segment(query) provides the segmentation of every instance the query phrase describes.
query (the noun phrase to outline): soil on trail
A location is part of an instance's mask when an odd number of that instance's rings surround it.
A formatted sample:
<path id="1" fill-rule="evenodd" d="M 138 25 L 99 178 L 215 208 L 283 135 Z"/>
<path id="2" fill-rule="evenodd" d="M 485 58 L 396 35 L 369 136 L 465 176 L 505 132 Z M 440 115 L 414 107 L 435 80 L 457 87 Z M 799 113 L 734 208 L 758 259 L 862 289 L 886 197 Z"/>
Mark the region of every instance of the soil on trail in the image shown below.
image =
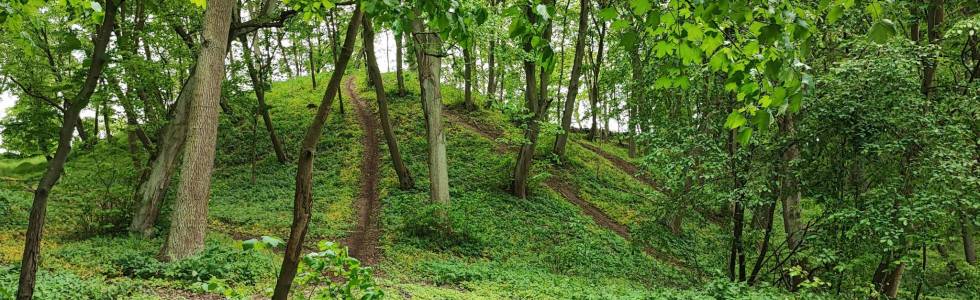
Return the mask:
<path id="1" fill-rule="evenodd" d="M 379 221 L 380 201 L 378 197 L 377 188 L 379 177 L 379 147 L 377 131 L 378 123 L 370 107 L 359 97 L 355 90 L 352 77 L 346 81 L 346 89 L 356 109 L 359 121 L 364 134 L 361 141 L 364 151 L 361 163 L 360 188 L 355 206 L 357 213 L 357 221 L 356 226 L 348 240 L 350 255 L 356 258 L 366 265 L 375 265 L 381 258 L 379 247 L 380 230 Z"/>
<path id="2" fill-rule="evenodd" d="M 625 239 L 627 241 L 632 241 L 628 228 L 613 219 L 597 207 L 587 201 L 582 200 L 578 195 L 578 191 L 576 187 L 572 186 L 556 177 L 551 177 L 544 182 L 549 188 L 557 192 L 567 200 L 581 209 L 583 213 L 593 219 L 596 224 L 613 232 Z M 497 152 L 502 153 L 507 153 L 510 149 L 504 145 L 496 142 L 495 140 L 502 135 L 499 130 L 487 128 L 484 126 L 475 125 L 468 121 L 466 117 L 460 116 L 457 112 L 450 110 L 444 110 L 445 118 L 450 122 L 474 132 L 494 142 Z M 677 268 L 700 274 L 701 273 L 688 267 L 681 261 L 675 257 L 650 247 L 643 247 L 643 251 L 650 256 L 667 263 Z M 636 174 L 638 170 L 627 162 L 620 159 L 621 162 L 633 168 L 632 174 Z"/>
<path id="3" fill-rule="evenodd" d="M 638 180 L 645 183 L 655 190 L 663 192 L 660 186 L 660 184 L 647 176 L 643 175 L 640 170 L 636 166 L 629 162 L 600 148 L 585 142 L 579 141 L 575 141 L 580 145 L 589 150 L 601 156 L 616 166 L 616 167 L 632 176 Z"/>

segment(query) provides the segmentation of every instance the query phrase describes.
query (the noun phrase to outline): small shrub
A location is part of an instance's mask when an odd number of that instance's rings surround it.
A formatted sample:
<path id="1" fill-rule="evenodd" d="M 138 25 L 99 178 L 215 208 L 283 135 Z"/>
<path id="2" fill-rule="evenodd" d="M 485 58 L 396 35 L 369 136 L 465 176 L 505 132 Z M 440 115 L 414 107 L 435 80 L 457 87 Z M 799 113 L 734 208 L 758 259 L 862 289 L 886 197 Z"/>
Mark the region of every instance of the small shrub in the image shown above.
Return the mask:
<path id="1" fill-rule="evenodd" d="M 406 218 L 401 231 L 407 234 L 414 241 L 417 246 L 424 248 L 434 248 L 441 251 L 447 251 L 463 255 L 476 256 L 480 255 L 485 246 L 483 242 L 473 235 L 472 223 L 466 222 L 464 216 L 460 213 L 440 205 L 432 204 L 423 207 Z"/>

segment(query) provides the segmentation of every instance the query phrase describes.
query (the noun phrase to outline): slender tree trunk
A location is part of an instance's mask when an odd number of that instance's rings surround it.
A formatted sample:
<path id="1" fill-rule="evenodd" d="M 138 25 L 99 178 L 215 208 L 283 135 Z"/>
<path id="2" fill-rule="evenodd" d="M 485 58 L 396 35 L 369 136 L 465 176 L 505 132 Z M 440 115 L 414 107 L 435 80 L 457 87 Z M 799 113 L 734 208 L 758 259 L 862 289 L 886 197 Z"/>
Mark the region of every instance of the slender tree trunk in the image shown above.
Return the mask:
<path id="1" fill-rule="evenodd" d="M 592 66 L 592 84 L 589 96 L 591 101 L 592 126 L 588 136 L 589 140 L 594 141 L 599 135 L 599 126 L 598 122 L 600 97 L 601 95 L 599 91 L 601 68 L 603 60 L 605 35 L 605 26 L 604 22 L 597 28 L 598 38 L 598 50 Z"/>
<path id="2" fill-rule="evenodd" d="M 331 109 L 333 100 L 339 92 L 342 77 L 353 53 L 357 33 L 361 24 L 362 12 L 358 2 L 348 26 L 342 50 L 335 62 L 334 69 L 325 92 L 313 121 L 306 133 L 298 157 L 296 178 L 296 187 L 294 196 L 293 219 L 283 261 L 272 299 L 279 300 L 286 300 L 296 275 L 312 209 L 312 181 L 313 163 L 316 150 L 323 128 Z"/>
<path id="3" fill-rule="evenodd" d="M 549 103 L 547 91 L 549 73 L 542 69 L 538 74 L 539 69 L 534 60 L 526 57 L 524 61 L 525 83 L 525 108 L 531 115 L 527 121 L 524 136 L 527 141 L 521 146 L 517 155 L 512 184 L 512 193 L 519 198 L 526 198 L 528 194 L 528 181 L 533 161 L 533 157 L 541 125 L 547 113 L 547 107 Z M 540 38 L 546 43 L 550 43 L 552 27 L 550 20 Z M 532 10 L 531 6 L 527 6 L 524 13 L 533 25 L 537 22 L 537 17 Z M 524 50 L 529 53 L 533 52 L 531 38 L 527 37 L 523 42 Z M 550 0 L 545 0 L 543 4 L 549 4 Z M 540 78 L 540 85 L 536 80 Z"/>
<path id="4" fill-rule="evenodd" d="M 414 187 L 414 181 L 411 176 L 410 172 L 403 161 L 398 147 L 397 140 L 392 129 L 389 116 L 386 96 L 380 70 L 378 66 L 375 54 L 374 41 L 374 32 L 372 24 L 369 18 L 364 18 L 363 38 L 362 42 L 365 50 L 368 73 L 375 83 L 374 87 L 376 94 L 381 125 L 392 162 L 394 168 L 399 179 L 399 187 L 405 191 Z"/>
<path id="5" fill-rule="evenodd" d="M 99 140 L 99 118 L 100 110 L 97 104 L 95 104 L 93 110 L 94 108 L 94 116 L 93 127 L 94 137 L 92 141 L 93 146 L 94 145 L 98 144 Z"/>
<path id="6" fill-rule="evenodd" d="M 967 218 L 966 213 L 961 211 L 959 215 L 960 220 L 959 220 L 961 232 L 961 236 L 963 243 L 963 248 L 966 260 L 969 264 L 973 265 L 977 265 L 978 261 L 973 237 L 974 235 L 974 229 L 971 220 Z"/>
<path id="7" fill-rule="evenodd" d="M 48 161 L 48 166 L 35 191 L 26 234 L 24 249 L 21 262 L 19 281 L 16 299 L 21 300 L 32 300 L 36 279 L 36 274 L 40 257 L 43 229 L 46 217 L 46 208 L 50 193 L 63 172 L 65 163 L 71 150 L 71 142 L 76 125 L 79 121 L 79 113 L 88 103 L 97 86 L 107 59 L 106 51 L 115 23 L 118 2 L 114 0 L 106 0 L 103 22 L 99 27 L 93 40 L 94 44 L 90 66 L 80 90 L 71 101 L 64 104 L 66 110 L 63 116 L 63 121 L 59 133 L 58 145 L 54 157 Z"/>
<path id="8" fill-rule="evenodd" d="M 629 157 L 633 158 L 637 156 L 637 152 L 635 140 L 637 135 L 636 130 L 636 117 L 636 109 L 643 97 L 644 86 L 642 82 L 644 77 L 643 65 L 640 56 L 642 42 L 638 41 L 630 54 L 630 58 L 632 73 L 632 88 L 630 100 L 627 104 L 628 110 L 628 118 L 627 122 L 628 130 L 628 153 Z"/>
<path id="9" fill-rule="evenodd" d="M 402 63 L 403 63 L 403 33 L 396 33 L 395 43 L 396 45 L 396 76 L 398 92 L 398 95 L 403 97 L 406 93 L 404 78 Z"/>
<path id="10" fill-rule="evenodd" d="M 929 44 L 936 44 L 941 37 L 941 26 L 944 20 L 944 0 L 929 0 L 926 16 L 927 26 L 927 35 Z M 932 91 L 931 91 L 936 71 L 936 60 L 926 61 L 923 65 L 922 92 L 927 98 L 931 98 Z"/>
<path id="11" fill-rule="evenodd" d="M 553 153 L 559 157 L 564 158 L 568 135 L 571 130 L 571 126 L 572 116 L 577 103 L 577 97 L 582 68 L 582 63 L 585 50 L 585 43 L 588 33 L 588 29 L 589 17 L 591 5 L 588 0 L 580 0 L 581 11 L 579 16 L 578 33 L 576 43 L 572 69 L 570 75 L 570 79 L 561 121 L 562 132 L 557 135 L 554 146 Z"/>
<path id="12" fill-rule="evenodd" d="M 334 57 L 334 64 L 335 70 L 339 62 L 339 58 L 340 52 L 338 26 L 336 19 L 336 15 L 333 11 L 329 15 L 330 22 L 332 25 L 330 30 L 331 36 L 332 45 Z M 339 111 L 341 115 L 345 114 L 345 110 L 343 98 L 342 93 L 338 92 L 336 96 L 339 102 Z"/>
<path id="13" fill-rule="evenodd" d="M 265 101 L 265 85 L 264 80 L 256 69 L 254 65 L 253 53 L 259 53 L 256 45 L 250 46 L 246 36 L 242 35 L 239 40 L 242 43 L 244 59 L 258 104 L 258 110 L 262 116 L 264 123 L 274 149 L 277 159 L 279 163 L 287 163 L 287 158 L 281 142 L 277 135 L 269 113 L 268 107 Z"/>
<path id="14" fill-rule="evenodd" d="M 317 84 L 316 83 L 316 66 L 314 58 L 314 52 L 313 45 L 310 39 L 309 35 L 307 35 L 306 40 L 308 47 L 308 54 L 310 74 L 312 85 L 312 89 L 316 89 Z"/>
<path id="15" fill-rule="evenodd" d="M 473 75 L 472 75 L 475 62 L 472 55 L 472 45 L 468 45 L 463 47 L 464 73 L 464 105 L 467 110 L 474 110 L 477 108 L 473 101 L 472 88 Z"/>
<path id="16" fill-rule="evenodd" d="M 487 97 L 486 102 L 484 105 L 487 108 L 491 107 L 494 100 L 495 94 L 494 96 L 496 85 L 497 85 L 495 71 L 495 54 L 496 40 L 492 38 L 489 43 L 488 56 L 488 82 L 486 96 Z"/>
<path id="17" fill-rule="evenodd" d="M 411 25 L 414 38 L 413 44 L 415 48 L 419 80 L 421 88 L 421 97 L 426 124 L 428 145 L 428 158 L 430 185 L 430 202 L 449 206 L 450 201 L 445 133 L 443 126 L 441 113 L 442 109 L 442 97 L 440 85 L 441 59 L 438 54 L 442 51 L 442 41 L 438 35 L 425 32 L 424 26 L 421 21 L 421 13 L 416 11 Z"/>
<path id="18" fill-rule="evenodd" d="M 111 119 L 110 108 L 108 104 L 104 102 L 103 105 L 103 111 L 102 109 L 103 114 L 104 130 L 106 134 L 106 139 L 107 141 L 111 141 L 112 137 L 111 128 L 110 129 Z"/>
<path id="19" fill-rule="evenodd" d="M 184 161 L 181 167 L 181 177 L 174 205 L 170 230 L 166 241 L 161 250 L 161 258 L 170 261 L 184 259 L 203 249 L 207 226 L 208 204 L 210 196 L 210 185 L 213 168 L 218 126 L 219 102 L 221 95 L 221 86 L 224 75 L 224 58 L 227 49 L 232 8 L 236 5 L 234 0 L 208 0 L 205 14 L 202 46 L 198 54 L 198 63 L 199 69 L 191 80 L 197 81 L 189 108 L 187 140 L 183 151 Z"/>

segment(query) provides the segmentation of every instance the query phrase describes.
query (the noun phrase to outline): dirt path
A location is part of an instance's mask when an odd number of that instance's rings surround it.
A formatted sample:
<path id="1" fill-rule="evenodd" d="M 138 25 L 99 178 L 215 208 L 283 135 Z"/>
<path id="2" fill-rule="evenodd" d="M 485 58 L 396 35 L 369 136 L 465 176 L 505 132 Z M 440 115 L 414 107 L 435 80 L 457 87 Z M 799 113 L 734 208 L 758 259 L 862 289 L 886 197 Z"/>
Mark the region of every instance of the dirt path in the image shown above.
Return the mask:
<path id="1" fill-rule="evenodd" d="M 585 142 L 580 141 L 576 141 L 576 143 L 606 159 L 618 168 L 638 180 L 645 183 L 656 191 L 664 192 L 659 183 L 648 177 L 642 174 L 638 167 L 627 161 L 600 148 Z"/>
<path id="2" fill-rule="evenodd" d="M 548 187 L 557 192 L 567 200 L 581 209 L 583 213 L 593 219 L 596 224 L 613 232 L 622 237 L 627 241 L 631 241 L 631 236 L 627 227 L 611 218 L 600 209 L 592 204 L 579 198 L 577 188 L 563 181 L 556 177 L 551 177 L 544 182 Z M 499 137 L 502 135 L 498 130 L 486 128 L 472 124 L 467 121 L 465 117 L 459 116 L 456 112 L 448 110 L 444 110 L 444 115 L 448 121 L 474 132 L 494 142 L 497 152 L 502 153 L 506 153 L 511 152 L 509 148 L 495 141 Z M 644 247 L 643 251 L 650 256 L 667 263 L 679 269 L 683 269 L 696 274 L 700 274 L 700 272 L 687 267 L 684 263 L 675 257 L 650 247 Z M 630 166 L 628 163 L 619 159 L 624 163 Z"/>
<path id="3" fill-rule="evenodd" d="M 358 119 L 364 133 L 361 142 L 364 148 L 364 152 L 361 163 L 360 189 L 355 206 L 357 213 L 357 224 L 348 241 L 350 254 L 366 265 L 375 265 L 380 259 L 379 243 L 380 233 L 379 221 L 380 201 L 378 197 L 377 188 L 379 177 L 379 147 L 377 131 L 378 123 L 371 109 L 363 100 L 359 98 L 355 90 L 353 78 L 349 78 L 346 83 L 346 89 L 357 110 Z"/>

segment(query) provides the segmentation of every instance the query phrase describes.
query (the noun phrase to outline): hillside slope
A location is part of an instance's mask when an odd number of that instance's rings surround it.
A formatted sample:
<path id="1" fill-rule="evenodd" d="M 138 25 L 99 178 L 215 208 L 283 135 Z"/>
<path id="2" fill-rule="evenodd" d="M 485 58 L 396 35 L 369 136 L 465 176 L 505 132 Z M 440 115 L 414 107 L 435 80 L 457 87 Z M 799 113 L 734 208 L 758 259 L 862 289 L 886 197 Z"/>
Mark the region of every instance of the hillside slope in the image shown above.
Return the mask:
<path id="1" fill-rule="evenodd" d="M 428 204 L 425 131 L 415 84 L 406 97 L 390 96 L 391 119 L 404 157 L 416 181 L 416 190 L 400 191 L 382 139 L 373 147 L 364 141 L 381 133 L 365 133 L 366 118 L 356 108 L 376 110 L 374 91 L 365 87 L 361 71 L 353 71 L 343 84 L 345 113 L 340 113 L 341 103 L 336 103 L 319 146 L 314 167 L 314 214 L 307 240 L 309 247 L 324 239 L 362 246 L 352 252 L 377 268 L 376 277 L 389 298 L 438 299 L 620 299 L 724 297 L 747 288 L 705 278 L 720 278 L 725 259 L 700 250 L 724 247 L 722 229 L 703 221 L 687 222 L 684 235 L 673 237 L 659 221 L 667 200 L 654 187 L 580 144 L 571 143 L 567 162 L 557 163 L 547 154 L 554 134 L 543 134 L 534 169 L 532 196 L 523 201 L 506 193 L 514 156 L 511 150 L 521 135 L 504 114 L 486 109 L 468 114 L 455 108 L 462 93 L 445 85 L 451 198 L 447 223 L 431 217 L 436 207 Z M 248 113 L 250 106 L 243 105 L 222 116 L 210 209 L 208 247 L 203 254 L 183 262 L 164 264 L 153 259 L 163 238 L 146 239 L 126 234 L 136 171 L 121 139 L 76 152 L 62 181 L 53 192 L 37 296 L 41 299 L 189 298 L 198 299 L 270 294 L 281 257 L 278 251 L 243 251 L 240 241 L 263 236 L 286 237 L 291 220 L 295 165 L 277 163 L 265 132 Z M 30 174 L 25 181 L 3 181 L 0 203 L 10 208 L 0 220 L 0 300 L 13 294 L 30 197 Z M 294 154 L 324 89 L 312 90 L 304 77 L 276 83 L 268 95 L 272 117 L 290 155 Z M 374 199 L 369 194 L 371 180 L 377 180 Z M 375 155 L 381 160 L 372 166 L 364 160 Z M 770 290 L 750 291 L 775 298 Z M 619 156 L 614 147 L 598 145 Z M 169 220 L 169 210 L 164 210 L 161 220 Z M 386 74 L 385 82 L 394 82 L 392 74 Z"/>

